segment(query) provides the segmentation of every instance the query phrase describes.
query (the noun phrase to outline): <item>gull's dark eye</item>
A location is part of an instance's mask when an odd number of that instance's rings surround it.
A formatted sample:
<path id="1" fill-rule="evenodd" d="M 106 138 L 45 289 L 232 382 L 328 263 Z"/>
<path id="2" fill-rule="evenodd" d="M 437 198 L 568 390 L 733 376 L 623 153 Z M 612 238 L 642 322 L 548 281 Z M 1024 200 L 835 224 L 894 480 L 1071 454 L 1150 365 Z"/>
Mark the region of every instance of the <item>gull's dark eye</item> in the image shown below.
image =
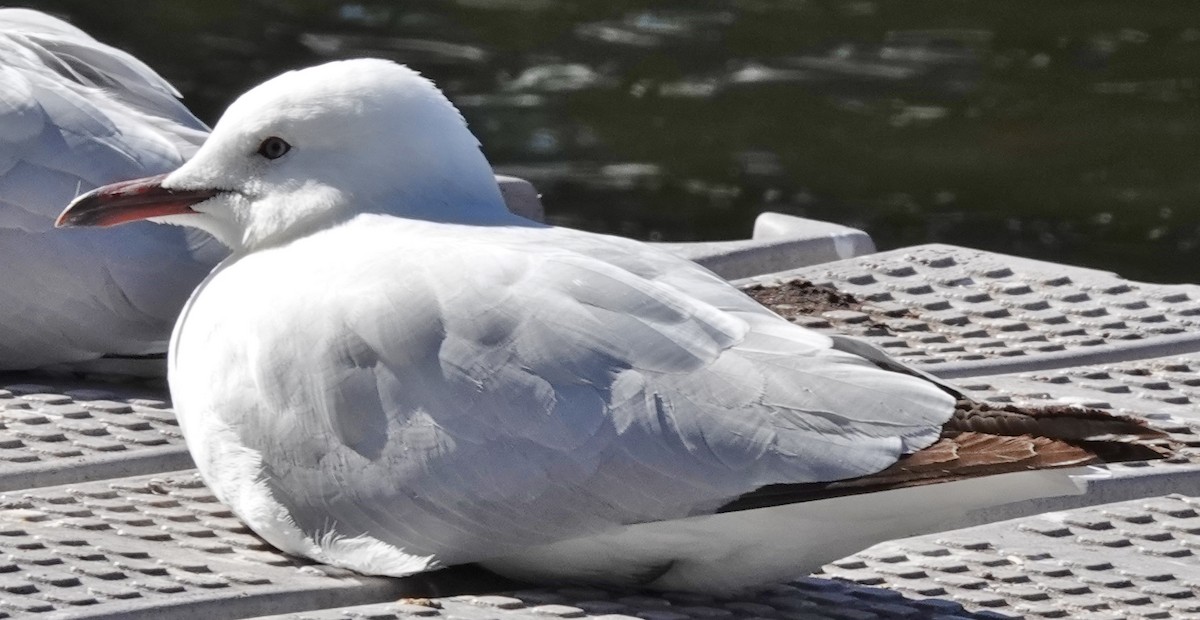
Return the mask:
<path id="1" fill-rule="evenodd" d="M 268 159 L 273 160 L 278 159 L 290 151 L 291 146 L 288 142 L 278 137 L 272 136 L 265 139 L 260 145 L 257 151 L 258 154 Z"/>

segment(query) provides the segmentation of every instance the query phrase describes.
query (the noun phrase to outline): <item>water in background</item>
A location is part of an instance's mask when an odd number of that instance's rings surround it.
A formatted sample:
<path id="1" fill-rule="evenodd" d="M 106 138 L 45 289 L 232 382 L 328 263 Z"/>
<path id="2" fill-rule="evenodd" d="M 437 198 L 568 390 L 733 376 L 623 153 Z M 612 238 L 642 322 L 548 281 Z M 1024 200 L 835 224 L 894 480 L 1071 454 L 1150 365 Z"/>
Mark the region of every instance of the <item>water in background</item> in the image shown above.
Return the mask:
<path id="1" fill-rule="evenodd" d="M 140 57 L 178 86 L 195 112 L 211 123 L 238 92 L 285 69 L 342 57 L 379 56 L 406 62 L 434 79 L 461 108 L 497 169 L 535 182 L 555 223 L 651 239 L 686 240 L 746 237 L 755 215 L 766 208 L 867 229 L 882 249 L 939 241 L 1113 270 L 1129 277 L 1162 281 L 1200 281 L 1200 11 L 1191 0 L 1055 2 L 1016 0 L 1000 3 L 947 0 L 719 0 L 711 2 L 630 0 L 438 0 L 394 2 L 330 2 L 315 0 L 175 0 L 171 2 L 66 0 L 31 2 Z"/>

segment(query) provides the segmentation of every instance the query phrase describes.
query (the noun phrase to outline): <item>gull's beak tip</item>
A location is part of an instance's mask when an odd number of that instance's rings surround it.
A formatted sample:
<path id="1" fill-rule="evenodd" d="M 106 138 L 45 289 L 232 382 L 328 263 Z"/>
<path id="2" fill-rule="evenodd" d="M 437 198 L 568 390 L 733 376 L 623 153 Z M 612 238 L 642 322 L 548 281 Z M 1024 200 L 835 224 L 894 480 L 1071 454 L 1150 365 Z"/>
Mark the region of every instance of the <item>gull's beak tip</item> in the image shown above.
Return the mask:
<path id="1" fill-rule="evenodd" d="M 57 217 L 54 223 L 54 228 L 64 228 L 75 227 L 87 224 L 82 224 L 79 220 L 78 213 L 86 209 L 80 206 L 81 204 L 94 199 L 97 189 L 94 189 L 77 196 L 71 201 Z"/>
<path id="2" fill-rule="evenodd" d="M 103 227 L 139 220 L 176 215 L 194 213 L 190 206 L 209 199 L 220 193 L 216 190 L 177 190 L 164 188 L 161 183 L 167 174 L 115 183 L 94 189 L 75 198 L 55 220 L 55 228 L 96 226 Z"/>

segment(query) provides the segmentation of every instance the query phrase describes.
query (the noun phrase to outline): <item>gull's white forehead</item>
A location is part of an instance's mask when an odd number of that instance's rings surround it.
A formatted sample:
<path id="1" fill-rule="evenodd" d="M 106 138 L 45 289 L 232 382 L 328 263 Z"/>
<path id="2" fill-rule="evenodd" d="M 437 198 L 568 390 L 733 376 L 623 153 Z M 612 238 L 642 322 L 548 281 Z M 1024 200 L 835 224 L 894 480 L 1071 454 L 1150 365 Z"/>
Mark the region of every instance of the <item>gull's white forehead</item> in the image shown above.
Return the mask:
<path id="1" fill-rule="evenodd" d="M 466 125 L 460 114 L 434 84 L 412 69 L 389 61 L 373 59 L 358 59 L 330 63 L 306 69 L 285 73 L 258 86 L 238 98 L 229 108 L 218 124 L 218 133 L 223 127 L 236 127 L 241 134 L 255 134 L 271 130 L 280 130 L 308 121 L 316 121 L 331 129 L 337 125 L 336 120 L 349 121 L 360 118 L 394 118 L 418 127 L 420 123 L 452 123 Z"/>

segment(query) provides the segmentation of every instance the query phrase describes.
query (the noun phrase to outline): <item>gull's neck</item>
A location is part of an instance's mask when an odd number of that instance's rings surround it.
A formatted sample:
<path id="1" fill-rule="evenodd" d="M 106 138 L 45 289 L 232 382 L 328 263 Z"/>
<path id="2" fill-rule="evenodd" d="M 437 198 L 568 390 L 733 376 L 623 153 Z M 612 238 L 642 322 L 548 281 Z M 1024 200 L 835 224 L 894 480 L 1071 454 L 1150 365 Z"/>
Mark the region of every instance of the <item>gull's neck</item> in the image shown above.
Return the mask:
<path id="1" fill-rule="evenodd" d="M 375 212 L 404 218 L 435 222 L 477 225 L 529 225 L 531 221 L 514 214 L 509 211 L 489 166 L 485 175 L 479 174 L 452 179 L 448 178 L 435 178 L 424 183 L 414 182 L 405 183 L 387 195 L 373 200 L 369 199 L 364 201 L 362 212 Z"/>

